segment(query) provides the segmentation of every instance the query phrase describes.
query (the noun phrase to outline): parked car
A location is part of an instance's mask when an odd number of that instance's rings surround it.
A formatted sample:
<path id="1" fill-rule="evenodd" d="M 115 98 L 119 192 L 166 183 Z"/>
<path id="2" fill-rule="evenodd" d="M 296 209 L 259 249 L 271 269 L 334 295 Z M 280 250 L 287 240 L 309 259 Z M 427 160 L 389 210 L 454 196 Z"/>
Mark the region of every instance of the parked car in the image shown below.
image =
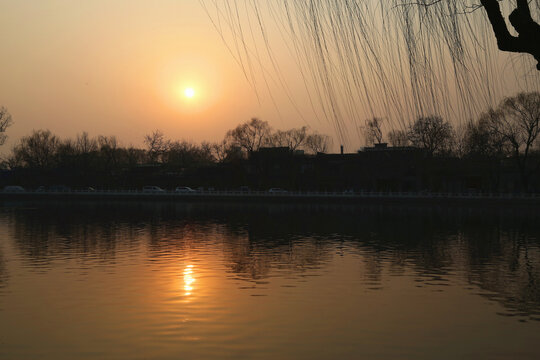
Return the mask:
<path id="1" fill-rule="evenodd" d="M 184 187 L 176 187 L 175 192 L 178 193 L 194 193 L 197 191 L 193 189 L 192 188 L 183 186 Z"/>
<path id="2" fill-rule="evenodd" d="M 18 192 L 25 192 L 25 189 L 21 186 L 5 186 L 3 190 L 5 192 L 9 192 L 13 193 Z"/>
<path id="3" fill-rule="evenodd" d="M 157 186 L 144 186 L 142 191 L 144 192 L 142 193 L 165 193 L 165 190 Z"/>
<path id="4" fill-rule="evenodd" d="M 288 191 L 281 188 L 271 188 L 267 191 L 270 193 L 287 193 Z"/>

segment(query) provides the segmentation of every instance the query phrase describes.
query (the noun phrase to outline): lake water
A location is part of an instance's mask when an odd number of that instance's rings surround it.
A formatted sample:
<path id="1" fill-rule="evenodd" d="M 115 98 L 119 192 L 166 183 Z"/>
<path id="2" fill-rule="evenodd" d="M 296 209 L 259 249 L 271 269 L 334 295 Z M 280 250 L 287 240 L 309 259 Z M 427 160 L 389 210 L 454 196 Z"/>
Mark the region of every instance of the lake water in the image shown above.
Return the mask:
<path id="1" fill-rule="evenodd" d="M 534 209 L 441 208 L 428 206 L 368 207 L 357 206 L 198 204 L 118 202 L 97 203 L 5 202 L 0 206 L 0 359 L 420 359 L 539 359 L 540 351 L 540 213 Z"/>

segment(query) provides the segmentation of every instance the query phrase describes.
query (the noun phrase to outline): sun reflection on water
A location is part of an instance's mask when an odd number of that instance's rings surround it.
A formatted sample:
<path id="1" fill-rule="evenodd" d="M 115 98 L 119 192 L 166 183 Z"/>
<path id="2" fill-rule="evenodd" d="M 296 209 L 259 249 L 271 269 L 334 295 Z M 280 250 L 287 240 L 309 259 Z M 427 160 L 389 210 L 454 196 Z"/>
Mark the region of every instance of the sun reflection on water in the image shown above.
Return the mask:
<path id="1" fill-rule="evenodd" d="M 184 286 L 185 296 L 190 296 L 193 289 L 193 288 L 192 284 L 195 282 L 195 278 L 193 277 L 194 267 L 193 265 L 187 265 L 185 269 L 184 270 Z"/>

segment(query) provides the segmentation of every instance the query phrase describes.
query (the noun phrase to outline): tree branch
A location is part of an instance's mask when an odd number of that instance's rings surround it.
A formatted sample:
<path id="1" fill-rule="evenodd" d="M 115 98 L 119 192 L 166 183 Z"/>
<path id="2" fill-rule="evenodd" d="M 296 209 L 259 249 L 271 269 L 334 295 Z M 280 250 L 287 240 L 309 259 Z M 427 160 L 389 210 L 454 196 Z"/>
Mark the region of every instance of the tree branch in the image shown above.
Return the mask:
<path id="1" fill-rule="evenodd" d="M 534 22 L 531 15 L 527 0 L 517 0 L 517 8 L 509 15 L 509 21 L 518 33 L 517 37 L 511 35 L 508 29 L 497 0 L 480 0 L 487 14 L 495 35 L 499 49 L 503 51 L 523 53 L 528 53 L 534 56 L 538 62 L 537 69 L 540 70 L 540 34 L 540 25 Z"/>

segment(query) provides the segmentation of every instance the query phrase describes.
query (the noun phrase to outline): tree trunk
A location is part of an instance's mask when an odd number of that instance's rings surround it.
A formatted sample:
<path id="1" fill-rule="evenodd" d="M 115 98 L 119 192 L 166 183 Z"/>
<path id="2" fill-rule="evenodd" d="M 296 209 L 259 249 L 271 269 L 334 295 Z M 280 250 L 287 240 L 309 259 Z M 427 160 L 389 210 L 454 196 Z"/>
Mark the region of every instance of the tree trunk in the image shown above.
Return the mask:
<path id="1" fill-rule="evenodd" d="M 523 53 L 531 54 L 538 62 L 536 68 L 540 71 L 540 25 L 533 20 L 531 15 L 527 0 L 517 0 L 517 8 L 509 15 L 509 21 L 517 32 L 518 36 L 512 36 L 509 31 L 497 0 L 480 0 L 487 14 L 497 40 L 498 48 L 503 51 Z"/>

